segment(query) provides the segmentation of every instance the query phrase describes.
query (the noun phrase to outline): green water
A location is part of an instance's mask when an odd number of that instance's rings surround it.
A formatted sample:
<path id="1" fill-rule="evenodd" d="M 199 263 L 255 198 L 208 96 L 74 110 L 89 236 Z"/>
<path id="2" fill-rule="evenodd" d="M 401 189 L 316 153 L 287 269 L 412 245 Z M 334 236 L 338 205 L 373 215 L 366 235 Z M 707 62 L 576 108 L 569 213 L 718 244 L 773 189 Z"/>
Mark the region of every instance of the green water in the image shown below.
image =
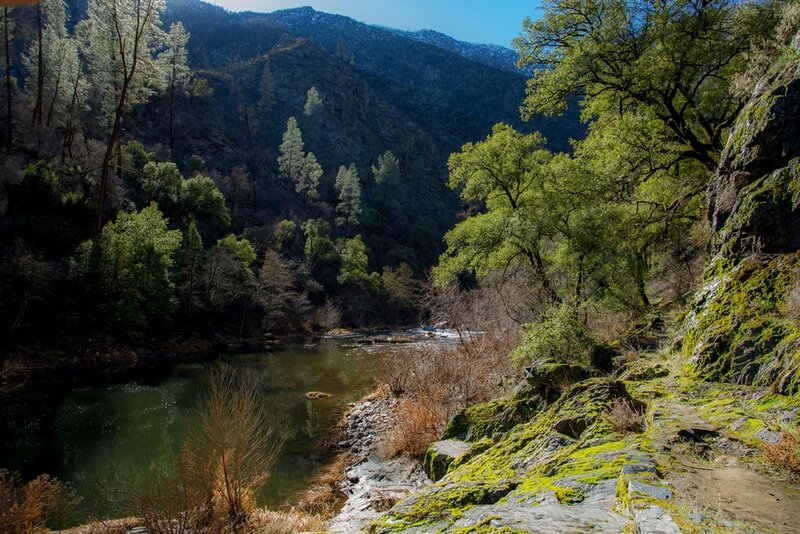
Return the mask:
<path id="1" fill-rule="evenodd" d="M 85 388 L 0 405 L 0 467 L 21 472 L 26 479 L 45 473 L 71 483 L 83 500 L 76 520 L 119 516 L 120 500 L 132 482 L 146 476 L 150 470 L 173 465 L 187 425 L 191 420 L 200 395 L 207 386 L 210 369 L 219 362 L 180 366 L 166 376 L 104 387 Z M 287 422 L 288 436 L 281 456 L 265 489 L 262 503 L 278 507 L 307 486 L 309 480 L 329 458 L 329 449 L 325 445 L 347 405 L 365 395 L 374 384 L 375 372 L 390 347 L 377 350 L 348 347 L 346 340 L 323 340 L 313 346 L 295 346 L 269 353 L 225 357 L 220 360 L 256 377 L 265 396 L 265 404 L 272 414 Z M 308 391 L 323 391 L 333 395 L 331 399 L 309 400 L 304 396 Z"/>

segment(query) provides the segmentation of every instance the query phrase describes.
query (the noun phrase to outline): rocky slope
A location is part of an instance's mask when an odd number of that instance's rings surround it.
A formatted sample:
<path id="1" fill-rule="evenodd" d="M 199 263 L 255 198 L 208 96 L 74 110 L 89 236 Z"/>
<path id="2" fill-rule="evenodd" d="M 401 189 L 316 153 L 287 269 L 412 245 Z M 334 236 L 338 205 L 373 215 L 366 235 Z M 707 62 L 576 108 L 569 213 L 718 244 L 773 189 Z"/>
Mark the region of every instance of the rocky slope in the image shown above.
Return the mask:
<path id="1" fill-rule="evenodd" d="M 733 127 L 717 173 L 712 179 L 708 193 L 709 212 L 713 231 L 711 248 L 713 255 L 704 275 L 704 283 L 687 318 L 683 350 L 695 375 L 707 379 L 724 379 L 739 383 L 773 387 L 777 391 L 796 394 L 800 391 L 800 247 L 800 59 L 778 63 L 760 84 Z"/>

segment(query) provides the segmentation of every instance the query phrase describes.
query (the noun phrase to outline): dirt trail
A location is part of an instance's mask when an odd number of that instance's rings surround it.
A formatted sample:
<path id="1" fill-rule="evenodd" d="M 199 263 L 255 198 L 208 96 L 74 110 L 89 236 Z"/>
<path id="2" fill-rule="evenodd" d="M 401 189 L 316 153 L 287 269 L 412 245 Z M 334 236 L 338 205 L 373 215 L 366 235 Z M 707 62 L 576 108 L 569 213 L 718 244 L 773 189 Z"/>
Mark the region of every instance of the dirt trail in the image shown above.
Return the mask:
<path id="1" fill-rule="evenodd" d="M 740 441 L 728 430 L 714 425 L 702 417 L 694 407 L 676 400 L 659 400 L 653 423 L 653 444 L 662 464 L 670 466 L 667 478 L 675 493 L 676 501 L 690 505 L 696 521 L 702 522 L 701 515 L 723 524 L 735 532 L 800 532 L 800 485 L 777 479 L 750 467 L 752 457 L 757 451 Z"/>

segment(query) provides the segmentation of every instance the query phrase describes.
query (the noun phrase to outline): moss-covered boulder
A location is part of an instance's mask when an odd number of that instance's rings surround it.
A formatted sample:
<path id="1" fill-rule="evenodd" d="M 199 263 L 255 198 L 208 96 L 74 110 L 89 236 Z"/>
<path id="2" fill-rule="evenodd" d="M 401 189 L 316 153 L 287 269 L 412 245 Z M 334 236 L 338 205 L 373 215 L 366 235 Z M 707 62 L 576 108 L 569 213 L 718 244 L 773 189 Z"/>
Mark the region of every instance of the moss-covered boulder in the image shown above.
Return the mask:
<path id="1" fill-rule="evenodd" d="M 482 527 L 517 531 L 534 520 L 546 522 L 538 526 L 553 532 L 583 531 L 594 525 L 602 531 L 619 531 L 628 520 L 614 513 L 619 476 L 626 465 L 653 464 L 643 449 L 641 436 L 631 436 L 621 439 L 614 435 L 602 414 L 616 399 L 623 399 L 642 408 L 642 403 L 631 396 L 622 382 L 596 378 L 575 384 L 551 405 L 535 414 L 530 421 L 516 426 L 496 441 L 485 440 L 473 446 L 482 445 L 483 451 L 469 455 L 466 461 L 453 462 L 444 478 L 423 491 L 400 502 L 371 527 L 376 532 L 467 532 Z M 580 420 L 580 432 L 571 431 L 567 422 Z"/>
<path id="2" fill-rule="evenodd" d="M 448 439 L 435 442 L 429 446 L 424 459 L 424 465 L 426 473 L 431 480 L 435 481 L 444 477 L 448 470 L 451 464 L 468 454 L 470 448 L 470 444 L 462 441 Z"/>
<path id="3" fill-rule="evenodd" d="M 546 391 L 562 391 L 578 381 L 588 378 L 590 374 L 588 370 L 582 365 L 572 363 L 549 358 L 540 358 L 535 360 L 532 364 L 525 369 L 525 377 L 528 384 L 535 389 Z"/>
<path id="4" fill-rule="evenodd" d="M 710 182 L 708 193 L 709 211 L 713 232 L 711 248 L 714 255 L 704 274 L 703 284 L 686 319 L 682 349 L 694 374 L 698 377 L 773 387 L 784 393 L 800 393 L 800 324 L 786 312 L 800 282 L 800 155 L 800 59 L 777 64 L 744 108 L 732 130 L 717 173 Z"/>
<path id="5" fill-rule="evenodd" d="M 534 415 L 544 409 L 547 403 L 543 395 L 539 390 L 528 385 L 524 385 L 516 390 L 510 397 L 472 406 L 458 413 L 449 423 L 443 435 L 443 439 L 456 439 L 470 441 L 475 441 L 506 432 L 518 424 L 530 421 Z"/>

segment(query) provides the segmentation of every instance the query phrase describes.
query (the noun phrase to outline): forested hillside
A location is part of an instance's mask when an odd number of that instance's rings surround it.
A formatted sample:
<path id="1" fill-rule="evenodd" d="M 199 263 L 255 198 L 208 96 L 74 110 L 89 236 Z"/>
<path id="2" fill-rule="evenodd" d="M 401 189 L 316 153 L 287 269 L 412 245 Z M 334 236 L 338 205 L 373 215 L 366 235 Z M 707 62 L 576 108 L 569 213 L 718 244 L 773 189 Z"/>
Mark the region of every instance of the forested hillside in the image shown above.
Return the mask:
<path id="1" fill-rule="evenodd" d="M 446 186 L 446 158 L 452 150 L 486 135 L 495 122 L 506 120 L 525 128 L 546 127 L 552 147 L 567 148 L 569 136 L 581 136 L 576 117 L 522 125 L 516 117 L 526 78 L 387 30 L 304 9 L 268 14 L 234 14 L 196 0 L 155 1 L 112 12 L 104 1 L 68 3 L 53 0 L 34 7 L 3 10 L 4 43 L 3 144 L 2 302 L 0 316 L 7 342 L 87 339 L 101 332 L 135 340 L 223 335 L 248 338 L 268 332 L 300 332 L 342 324 L 356 326 L 417 321 L 416 288 L 442 250 L 441 237 L 453 223 L 461 202 Z"/>

